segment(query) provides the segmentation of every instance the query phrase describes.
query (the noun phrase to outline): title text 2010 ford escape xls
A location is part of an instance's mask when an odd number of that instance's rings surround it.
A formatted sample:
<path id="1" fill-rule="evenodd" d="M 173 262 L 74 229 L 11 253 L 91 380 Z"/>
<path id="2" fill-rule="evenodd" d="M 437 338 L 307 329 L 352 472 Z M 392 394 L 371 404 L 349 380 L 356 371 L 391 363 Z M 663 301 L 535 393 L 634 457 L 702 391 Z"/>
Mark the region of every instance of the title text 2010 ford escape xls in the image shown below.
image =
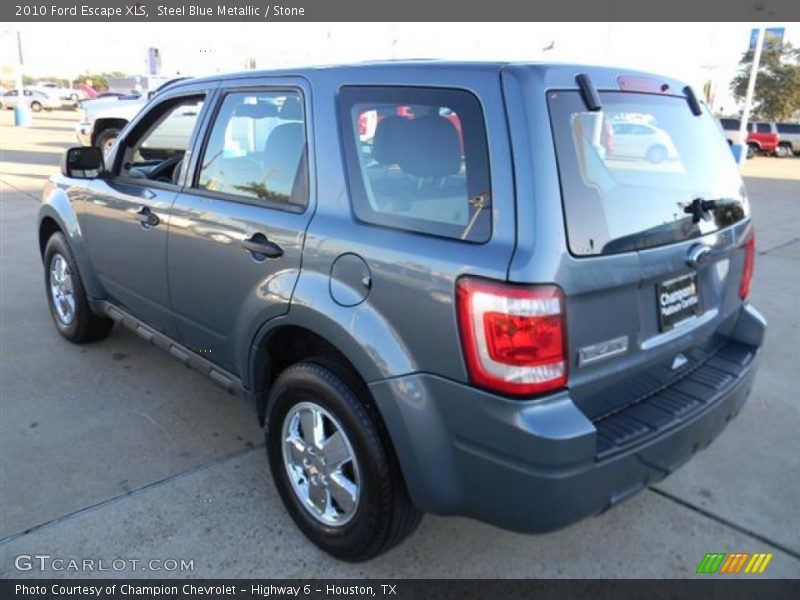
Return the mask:
<path id="1" fill-rule="evenodd" d="M 73 148 L 45 190 L 38 226 L 48 299 L 56 328 L 76 343 L 104 338 L 118 321 L 222 386 L 251 400 L 266 428 L 269 465 L 285 506 L 304 533 L 327 552 L 346 560 L 367 560 L 399 542 L 417 526 L 423 512 L 465 515 L 520 532 L 548 531 L 605 510 L 668 474 L 714 438 L 741 409 L 751 388 L 766 322 L 748 302 L 755 248 L 746 192 L 723 137 L 709 112 L 682 83 L 647 74 L 562 65 L 411 62 L 244 74 L 183 81 L 163 89 L 123 131 L 105 158 L 97 148 Z"/>

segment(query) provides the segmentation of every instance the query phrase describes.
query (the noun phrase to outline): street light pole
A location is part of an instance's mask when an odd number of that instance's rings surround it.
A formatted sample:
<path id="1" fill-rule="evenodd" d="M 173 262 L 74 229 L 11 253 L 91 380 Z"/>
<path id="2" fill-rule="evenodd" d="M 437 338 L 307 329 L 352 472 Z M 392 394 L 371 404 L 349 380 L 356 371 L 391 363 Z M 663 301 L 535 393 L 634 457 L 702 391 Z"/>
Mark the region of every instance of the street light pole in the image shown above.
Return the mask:
<path id="1" fill-rule="evenodd" d="M 747 157 L 747 146 L 746 142 L 747 132 L 747 127 L 751 111 L 756 82 L 762 51 L 765 35 L 765 28 L 760 26 L 757 30 L 757 35 L 753 59 L 746 92 L 745 100 L 740 122 L 739 136 L 738 140 L 741 150 L 738 158 L 740 165 L 744 163 Z"/>
<path id="2" fill-rule="evenodd" d="M 16 81 L 16 87 L 21 96 L 24 84 L 23 77 L 23 58 L 21 38 L 21 33 L 18 29 L 16 33 L 17 48 Z"/>
<path id="3" fill-rule="evenodd" d="M 16 33 L 17 43 L 16 85 L 17 93 L 17 101 L 14 110 L 14 125 L 20 127 L 26 127 L 30 125 L 31 116 L 30 115 L 30 110 L 25 101 L 24 90 L 23 65 L 23 58 L 21 37 L 21 33 L 18 29 Z"/>

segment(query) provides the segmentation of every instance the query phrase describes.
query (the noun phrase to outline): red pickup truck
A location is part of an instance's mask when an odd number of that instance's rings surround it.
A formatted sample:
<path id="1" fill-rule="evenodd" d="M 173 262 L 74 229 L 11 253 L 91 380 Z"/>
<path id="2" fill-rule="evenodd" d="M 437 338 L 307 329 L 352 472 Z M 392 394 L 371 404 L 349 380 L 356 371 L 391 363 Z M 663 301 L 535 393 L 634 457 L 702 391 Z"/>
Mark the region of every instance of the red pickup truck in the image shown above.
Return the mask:
<path id="1" fill-rule="evenodd" d="M 746 140 L 748 147 L 748 157 L 759 153 L 769 155 L 774 154 L 779 144 L 779 134 L 775 122 L 749 122 L 747 127 L 748 133 Z M 736 118 L 720 118 L 720 123 L 727 139 L 730 145 L 736 143 L 736 139 L 740 126 L 740 120 Z"/>

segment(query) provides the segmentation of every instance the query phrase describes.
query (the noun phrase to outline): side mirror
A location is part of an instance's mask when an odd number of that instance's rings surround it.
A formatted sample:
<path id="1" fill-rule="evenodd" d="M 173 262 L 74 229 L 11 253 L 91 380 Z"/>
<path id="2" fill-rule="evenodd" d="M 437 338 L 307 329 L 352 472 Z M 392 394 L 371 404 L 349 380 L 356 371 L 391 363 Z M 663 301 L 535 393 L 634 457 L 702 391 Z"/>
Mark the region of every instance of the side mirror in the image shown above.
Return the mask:
<path id="1" fill-rule="evenodd" d="M 90 179 L 98 177 L 105 172 L 104 157 L 101 149 L 97 147 L 74 147 L 67 150 L 62 158 L 61 165 L 61 172 L 65 177 L 83 179 Z"/>

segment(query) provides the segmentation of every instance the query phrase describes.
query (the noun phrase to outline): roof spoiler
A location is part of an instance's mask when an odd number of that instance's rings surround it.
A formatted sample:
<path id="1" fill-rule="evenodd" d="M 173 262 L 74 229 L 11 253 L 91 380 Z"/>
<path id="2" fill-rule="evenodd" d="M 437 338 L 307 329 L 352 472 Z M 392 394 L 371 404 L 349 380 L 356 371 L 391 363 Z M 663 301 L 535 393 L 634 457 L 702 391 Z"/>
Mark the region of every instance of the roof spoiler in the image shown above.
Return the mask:
<path id="1" fill-rule="evenodd" d="M 598 92 L 591 79 L 588 74 L 581 73 L 576 76 L 576 81 L 579 87 L 583 101 L 589 111 L 596 112 L 601 110 L 602 106 Z"/>

